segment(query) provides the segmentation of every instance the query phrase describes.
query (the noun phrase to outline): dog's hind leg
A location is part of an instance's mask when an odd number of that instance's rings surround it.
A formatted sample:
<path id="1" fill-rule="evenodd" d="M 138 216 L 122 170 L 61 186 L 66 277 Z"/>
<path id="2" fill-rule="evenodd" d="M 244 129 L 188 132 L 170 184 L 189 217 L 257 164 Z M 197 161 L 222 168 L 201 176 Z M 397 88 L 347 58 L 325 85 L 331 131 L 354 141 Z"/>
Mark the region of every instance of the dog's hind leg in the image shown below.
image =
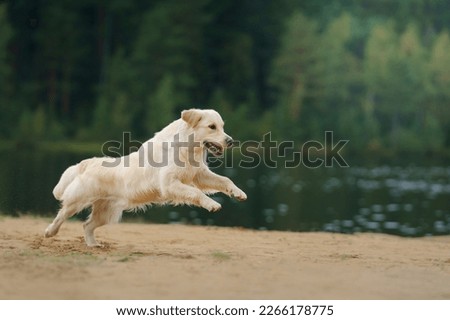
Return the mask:
<path id="1" fill-rule="evenodd" d="M 97 228 L 106 224 L 119 222 L 121 218 L 123 210 L 122 207 L 116 205 L 112 202 L 107 200 L 97 200 L 92 207 L 92 211 L 88 219 L 84 224 L 85 239 L 87 246 L 100 246 L 100 244 L 95 240 L 94 231 Z"/>
<path id="2" fill-rule="evenodd" d="M 82 190 L 81 185 L 77 179 L 68 186 L 68 187 L 64 194 L 65 197 L 62 203 L 62 206 L 57 215 L 51 224 L 49 224 L 45 231 L 45 237 L 51 237 L 57 234 L 63 222 L 88 206 L 90 205 L 82 201 L 83 200 L 83 196 L 80 190 Z"/>
<path id="3" fill-rule="evenodd" d="M 74 215 L 78 212 L 76 205 L 72 204 L 68 205 L 64 204 L 51 224 L 49 224 L 45 231 L 45 237 L 51 237 L 57 234 L 63 222 L 67 219 Z"/>

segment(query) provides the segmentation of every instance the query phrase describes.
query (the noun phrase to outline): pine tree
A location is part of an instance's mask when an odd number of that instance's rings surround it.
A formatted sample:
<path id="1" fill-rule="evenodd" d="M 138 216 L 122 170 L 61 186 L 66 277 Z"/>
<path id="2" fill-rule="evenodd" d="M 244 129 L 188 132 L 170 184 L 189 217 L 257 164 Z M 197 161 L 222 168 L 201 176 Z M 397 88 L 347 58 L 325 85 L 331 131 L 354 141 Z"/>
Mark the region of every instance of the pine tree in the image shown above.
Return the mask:
<path id="1" fill-rule="evenodd" d="M 311 101 L 317 98 L 319 83 L 319 76 L 317 60 L 318 54 L 318 49 L 316 43 L 318 36 L 317 23 L 309 18 L 300 13 L 296 13 L 288 21 L 286 32 L 281 41 L 281 45 L 279 53 L 274 62 L 271 79 L 272 83 L 278 90 L 277 125 L 282 132 L 283 136 L 299 137 L 303 129 L 299 123 L 304 111 L 305 104 L 307 103 L 309 107 L 313 105 Z"/>
<path id="2" fill-rule="evenodd" d="M 380 23 L 373 27 L 365 47 L 364 66 L 364 76 L 366 87 L 366 100 L 364 103 L 366 113 L 373 114 L 379 126 L 379 130 L 384 133 L 391 133 L 398 129 L 399 113 L 397 102 L 398 96 L 395 88 L 397 85 L 397 68 L 398 42 L 398 37 L 395 31 L 392 23 Z M 373 117 L 370 114 L 369 118 Z"/>
<path id="3" fill-rule="evenodd" d="M 361 107 L 362 77 L 360 62 L 349 48 L 349 45 L 353 39 L 354 22 L 352 16 L 348 13 L 344 12 L 338 17 L 330 22 L 320 39 L 320 60 L 319 64 L 321 82 L 320 103 L 320 114 L 322 131 L 332 130 L 342 137 L 352 138 L 352 147 L 361 147 L 367 143 L 367 139 L 373 132 L 367 133 L 363 126 L 356 126 L 353 124 L 363 121 L 364 115 Z"/>
<path id="4" fill-rule="evenodd" d="M 203 8 L 207 0 L 182 3 L 171 0 L 159 3 L 145 14 L 132 53 L 133 64 L 138 73 L 139 83 L 136 83 L 137 93 L 142 96 L 147 96 L 148 92 L 155 92 L 161 80 L 168 74 L 172 75 L 175 87 L 178 93 L 185 95 L 187 104 L 191 98 L 190 93 L 195 92 L 199 78 L 204 69 L 201 58 L 201 51 L 203 47 L 203 28 L 207 20 L 203 13 Z"/>
<path id="5" fill-rule="evenodd" d="M 136 115 L 136 102 L 131 98 L 133 93 L 131 85 L 135 75 L 133 70 L 130 66 L 129 60 L 125 56 L 123 50 L 118 50 L 118 52 L 110 59 L 105 76 L 104 84 L 100 91 L 99 99 L 94 112 L 91 133 L 96 139 L 112 139 L 110 138 L 120 139 L 124 131 L 131 131 L 133 119 Z"/>
<path id="6" fill-rule="evenodd" d="M 144 125 L 147 135 L 151 135 L 160 130 L 174 119 L 175 115 L 175 110 L 184 103 L 177 94 L 175 87 L 174 78 L 172 75 L 168 74 L 160 81 L 154 94 L 149 95 L 147 102 L 148 102 L 146 109 L 146 120 Z"/>
<path id="7" fill-rule="evenodd" d="M 441 134 L 435 134 L 434 137 L 441 137 L 441 144 L 437 143 L 433 143 L 436 147 L 440 146 L 450 147 L 450 94 L 449 90 L 450 86 L 450 58 L 449 54 L 450 50 L 450 37 L 447 31 L 442 31 L 437 37 L 432 47 L 430 60 L 427 67 L 429 83 L 428 81 L 427 91 L 430 97 L 429 105 L 431 109 L 426 120 L 426 123 L 431 131 L 439 131 Z"/>

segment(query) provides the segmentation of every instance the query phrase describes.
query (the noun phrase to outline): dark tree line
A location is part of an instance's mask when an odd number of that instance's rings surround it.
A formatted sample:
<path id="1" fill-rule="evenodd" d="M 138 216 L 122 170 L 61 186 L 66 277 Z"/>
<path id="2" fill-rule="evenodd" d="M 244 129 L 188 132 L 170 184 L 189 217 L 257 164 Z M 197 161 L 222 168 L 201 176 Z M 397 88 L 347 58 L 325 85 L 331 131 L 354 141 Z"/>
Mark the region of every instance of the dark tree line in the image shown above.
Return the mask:
<path id="1" fill-rule="evenodd" d="M 450 146 L 450 43 L 449 33 L 450 9 L 446 1 L 434 0 L 389 1 L 383 0 L 309 0 L 305 1 L 283 0 L 203 0 L 181 1 L 177 0 L 127 1 L 11 0 L 0 4 L 0 137 L 4 140 L 64 140 L 97 141 L 120 137 L 123 131 L 132 131 L 137 138 L 145 138 L 176 117 L 180 110 L 191 107 L 213 106 L 223 114 L 230 131 L 242 138 L 260 138 L 263 133 L 271 130 L 278 138 L 299 141 L 322 138 L 325 130 L 333 130 L 340 137 L 351 140 L 350 148 L 361 152 L 383 150 L 422 152 L 448 150 Z"/>

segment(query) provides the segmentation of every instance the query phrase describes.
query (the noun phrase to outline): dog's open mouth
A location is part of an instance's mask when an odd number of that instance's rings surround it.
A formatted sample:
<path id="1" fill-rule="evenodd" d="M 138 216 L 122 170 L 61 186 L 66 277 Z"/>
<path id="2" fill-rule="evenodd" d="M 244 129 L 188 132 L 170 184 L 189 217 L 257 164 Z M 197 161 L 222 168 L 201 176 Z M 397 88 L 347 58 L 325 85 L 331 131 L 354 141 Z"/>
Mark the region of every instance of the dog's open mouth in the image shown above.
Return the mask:
<path id="1" fill-rule="evenodd" d="M 204 144 L 208 151 L 210 153 L 214 156 L 218 157 L 223 155 L 223 151 L 224 151 L 222 146 L 213 142 L 207 141 L 205 141 Z"/>

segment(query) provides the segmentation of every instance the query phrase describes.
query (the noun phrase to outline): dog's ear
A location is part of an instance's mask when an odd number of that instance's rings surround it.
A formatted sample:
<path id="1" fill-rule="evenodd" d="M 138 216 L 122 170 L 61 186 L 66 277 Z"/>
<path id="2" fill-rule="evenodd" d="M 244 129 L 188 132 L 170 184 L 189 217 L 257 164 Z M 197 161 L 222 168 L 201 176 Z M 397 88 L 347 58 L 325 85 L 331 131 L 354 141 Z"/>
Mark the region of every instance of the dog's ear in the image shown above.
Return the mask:
<path id="1" fill-rule="evenodd" d="M 190 110 L 186 110 L 182 111 L 181 116 L 182 119 L 190 125 L 190 126 L 195 127 L 202 118 L 201 114 L 199 109 L 188 109 Z"/>

